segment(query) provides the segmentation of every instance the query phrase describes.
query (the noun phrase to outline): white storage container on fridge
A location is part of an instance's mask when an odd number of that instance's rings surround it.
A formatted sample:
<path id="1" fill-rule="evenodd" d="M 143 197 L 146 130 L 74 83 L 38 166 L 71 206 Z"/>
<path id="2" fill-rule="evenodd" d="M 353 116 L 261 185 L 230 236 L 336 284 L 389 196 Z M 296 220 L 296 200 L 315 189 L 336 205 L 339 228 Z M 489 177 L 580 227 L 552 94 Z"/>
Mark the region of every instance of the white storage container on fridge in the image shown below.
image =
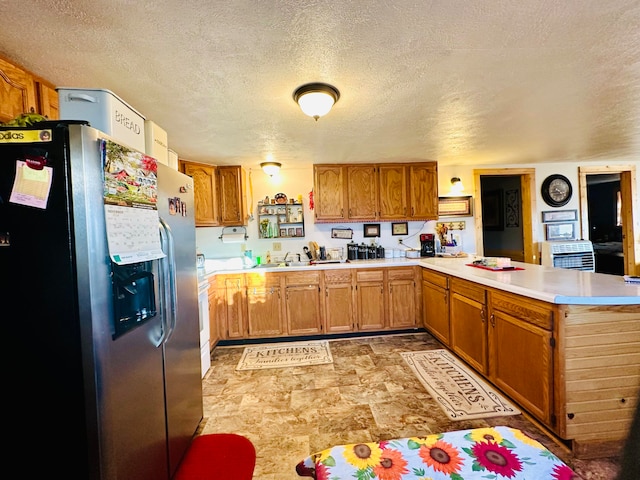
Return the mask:
<path id="1" fill-rule="evenodd" d="M 154 158 L 159 162 L 168 165 L 168 137 L 166 131 L 158 126 L 155 122 L 146 119 L 144 123 L 145 127 L 145 144 L 146 146 L 145 153 Z"/>
<path id="2" fill-rule="evenodd" d="M 57 87 L 59 99 L 59 115 L 61 120 L 87 120 L 92 127 L 104 132 L 125 145 L 145 153 L 145 118 L 111 91 L 102 89 L 78 89 Z"/>
<path id="3" fill-rule="evenodd" d="M 178 153 L 170 149 L 168 149 L 168 166 L 176 170 L 178 170 L 179 166 L 179 158 Z"/>

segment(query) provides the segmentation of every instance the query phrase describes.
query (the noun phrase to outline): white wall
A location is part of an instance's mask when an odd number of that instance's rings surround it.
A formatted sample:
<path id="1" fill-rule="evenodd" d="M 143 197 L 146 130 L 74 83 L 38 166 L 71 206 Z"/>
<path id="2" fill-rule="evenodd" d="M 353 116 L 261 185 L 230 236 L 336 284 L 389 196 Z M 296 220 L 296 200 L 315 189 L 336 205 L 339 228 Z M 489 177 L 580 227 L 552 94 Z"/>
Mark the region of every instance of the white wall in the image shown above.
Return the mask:
<path id="1" fill-rule="evenodd" d="M 278 175 L 271 178 L 258 169 L 247 169 L 247 195 L 248 209 L 253 215 L 247 225 L 248 240 L 243 244 L 223 244 L 220 238 L 222 227 L 199 227 L 195 230 L 198 250 L 209 258 L 224 258 L 242 255 L 244 250 L 252 250 L 254 257 L 259 255 L 264 258 L 268 250 L 272 257 L 283 257 L 287 252 L 303 254 L 302 248 L 312 240 L 325 247 L 344 247 L 344 253 L 346 257 L 346 245 L 350 240 L 331 239 L 331 228 L 353 228 L 353 241 L 357 243 L 371 243 L 372 238 L 363 238 L 363 223 L 313 224 L 313 212 L 309 207 L 309 195 L 313 188 L 313 170 L 311 165 L 301 168 L 287 167 L 285 164 Z M 302 194 L 304 207 L 305 237 L 300 239 L 287 238 L 265 239 L 258 239 L 257 202 L 267 196 L 271 198 L 278 192 L 284 192 L 290 199 Z M 500 165 L 505 168 L 536 168 L 536 195 L 535 242 L 543 241 L 545 237 L 544 226 L 541 222 L 541 211 L 553 209 L 545 204 L 540 193 L 541 184 L 548 175 L 559 173 L 566 176 L 575 188 L 571 201 L 562 209 L 579 209 L 578 178 L 578 167 L 583 166 L 612 165 L 636 165 L 636 171 L 640 166 L 640 162 L 613 159 L 605 163 L 600 162 Z M 401 236 L 391 236 L 391 222 L 381 222 L 381 236 L 378 242 L 385 248 L 403 248 L 397 241 L 401 237 L 406 248 L 420 248 L 419 233 L 435 233 L 436 221 L 408 222 L 409 235 Z M 463 193 L 454 195 L 476 195 L 473 191 L 473 169 L 496 168 L 496 165 L 476 165 L 472 166 L 438 166 L 439 196 L 450 195 L 450 179 L 454 176 L 460 177 L 465 187 Z M 461 235 L 463 251 L 475 254 L 475 222 L 473 217 L 441 217 L 438 221 L 465 221 L 465 230 L 455 231 Z M 273 242 L 280 242 L 283 249 L 279 252 L 274 250 Z M 640 192 L 640 176 L 636 176 L 636 191 Z"/>

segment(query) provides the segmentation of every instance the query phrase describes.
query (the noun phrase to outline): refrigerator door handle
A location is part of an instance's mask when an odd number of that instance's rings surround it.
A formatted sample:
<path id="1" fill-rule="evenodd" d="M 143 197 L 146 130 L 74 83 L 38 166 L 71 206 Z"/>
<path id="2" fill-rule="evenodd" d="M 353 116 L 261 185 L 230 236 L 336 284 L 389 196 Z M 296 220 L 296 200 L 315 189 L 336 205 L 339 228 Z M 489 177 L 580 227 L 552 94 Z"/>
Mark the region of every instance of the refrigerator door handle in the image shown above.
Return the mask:
<path id="1" fill-rule="evenodd" d="M 177 300 L 174 238 L 169 225 L 160 217 L 160 231 L 161 247 L 166 256 L 159 261 L 160 283 L 160 309 L 161 313 L 163 334 L 160 340 L 160 344 L 166 343 L 170 338 L 175 329 L 177 316 Z"/>

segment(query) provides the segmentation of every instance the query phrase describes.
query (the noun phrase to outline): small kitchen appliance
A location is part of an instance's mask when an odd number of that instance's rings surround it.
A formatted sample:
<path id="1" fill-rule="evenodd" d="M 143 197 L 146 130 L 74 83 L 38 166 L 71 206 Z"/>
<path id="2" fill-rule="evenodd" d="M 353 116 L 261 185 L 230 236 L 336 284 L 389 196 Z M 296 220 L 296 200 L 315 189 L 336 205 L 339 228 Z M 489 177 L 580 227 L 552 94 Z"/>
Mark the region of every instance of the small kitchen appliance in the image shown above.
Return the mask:
<path id="1" fill-rule="evenodd" d="M 420 257 L 435 257 L 435 238 L 434 234 L 421 234 L 420 237 L 421 246 Z"/>

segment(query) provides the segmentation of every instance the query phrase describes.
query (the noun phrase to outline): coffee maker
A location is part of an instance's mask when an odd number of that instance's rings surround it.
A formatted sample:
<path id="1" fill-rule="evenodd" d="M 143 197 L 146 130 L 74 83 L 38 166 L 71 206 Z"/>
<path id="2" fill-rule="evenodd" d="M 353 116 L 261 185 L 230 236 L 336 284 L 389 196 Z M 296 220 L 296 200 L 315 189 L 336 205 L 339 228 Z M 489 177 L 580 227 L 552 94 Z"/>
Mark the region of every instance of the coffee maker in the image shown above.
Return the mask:
<path id="1" fill-rule="evenodd" d="M 435 257 L 435 238 L 434 234 L 420 234 L 421 250 L 421 257 Z"/>

